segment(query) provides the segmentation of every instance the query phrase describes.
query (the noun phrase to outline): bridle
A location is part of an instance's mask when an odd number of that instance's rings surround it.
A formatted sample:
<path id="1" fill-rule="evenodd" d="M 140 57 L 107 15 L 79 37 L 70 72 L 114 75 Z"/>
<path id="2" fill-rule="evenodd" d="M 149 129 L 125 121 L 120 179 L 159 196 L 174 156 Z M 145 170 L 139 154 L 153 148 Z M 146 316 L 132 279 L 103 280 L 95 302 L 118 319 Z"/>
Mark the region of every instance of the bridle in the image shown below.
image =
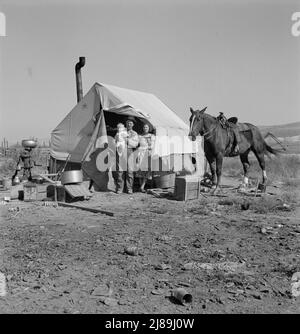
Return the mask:
<path id="1" fill-rule="evenodd" d="M 195 120 L 199 120 L 197 121 L 201 120 L 199 118 L 199 116 L 193 115 L 193 117 L 191 123 L 191 132 L 193 129 L 193 127 Z M 217 128 L 218 124 L 218 123 L 215 125 L 216 126 L 206 132 L 202 135 L 204 137 L 208 135 L 209 134 L 210 134 Z M 210 136 L 206 138 L 205 139 L 211 138 L 210 137 Z"/>

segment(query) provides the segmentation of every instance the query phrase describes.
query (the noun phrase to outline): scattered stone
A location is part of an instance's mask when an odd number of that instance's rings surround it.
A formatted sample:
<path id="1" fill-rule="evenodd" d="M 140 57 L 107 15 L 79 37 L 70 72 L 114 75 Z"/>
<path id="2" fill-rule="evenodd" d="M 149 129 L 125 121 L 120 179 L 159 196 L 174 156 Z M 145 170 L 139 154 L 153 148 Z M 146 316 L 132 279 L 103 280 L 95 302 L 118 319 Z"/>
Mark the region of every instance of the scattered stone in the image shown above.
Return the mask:
<path id="1" fill-rule="evenodd" d="M 7 275 L 6 278 L 7 282 L 8 282 L 12 279 L 13 275 Z"/>
<path id="2" fill-rule="evenodd" d="M 194 264 L 196 263 L 191 262 L 193 263 L 188 263 L 184 264 L 184 269 L 186 270 L 190 270 L 194 269 Z"/>
<path id="3" fill-rule="evenodd" d="M 118 305 L 118 300 L 117 300 L 113 298 L 106 298 L 104 299 L 100 299 L 101 302 L 108 306 L 114 306 Z"/>
<path id="4" fill-rule="evenodd" d="M 183 282 L 179 282 L 178 285 L 188 287 L 192 286 L 191 285 L 190 283 Z"/>
<path id="5" fill-rule="evenodd" d="M 156 270 L 166 270 L 171 269 L 171 266 L 167 264 L 163 263 L 159 264 L 156 266 L 155 267 Z"/>
<path id="6" fill-rule="evenodd" d="M 245 262 L 240 263 L 236 262 L 224 261 L 226 262 L 212 263 L 201 263 L 193 262 L 185 264 L 184 267 L 185 270 L 200 269 L 209 270 L 213 270 L 215 269 L 224 271 L 230 273 L 232 273 L 240 269 L 245 266 Z"/>
<path id="7" fill-rule="evenodd" d="M 248 210 L 250 206 L 250 203 L 248 202 L 244 202 L 246 203 L 241 204 L 241 209 L 244 210 Z"/>
<path id="8" fill-rule="evenodd" d="M 0 297 L 5 297 L 7 293 L 6 288 L 6 278 L 4 274 L 0 272 Z"/>
<path id="9" fill-rule="evenodd" d="M 158 239 L 156 240 L 168 242 L 169 241 L 173 238 L 167 235 L 163 235 L 156 238 Z"/>
<path id="10" fill-rule="evenodd" d="M 252 292 L 251 295 L 253 297 L 256 299 L 261 300 L 262 298 L 260 294 L 256 292 Z"/>
<path id="11" fill-rule="evenodd" d="M 137 256 L 138 254 L 138 248 L 134 246 L 128 246 L 130 247 L 126 247 L 124 250 L 125 253 L 132 256 Z"/>
<path id="12" fill-rule="evenodd" d="M 130 302 L 128 300 L 122 299 L 118 301 L 118 304 L 121 305 L 130 305 Z"/>
<path id="13" fill-rule="evenodd" d="M 154 290 L 153 290 L 150 292 L 154 295 L 161 295 L 165 293 L 165 290 L 161 289 L 156 289 Z"/>
<path id="14" fill-rule="evenodd" d="M 230 200 L 225 200 L 227 199 L 223 200 L 222 200 L 217 203 L 220 205 L 226 206 L 225 205 L 229 206 L 234 205 L 234 202 Z"/>
<path id="15" fill-rule="evenodd" d="M 293 297 L 299 297 L 300 295 L 300 272 L 297 272 L 293 274 L 291 281 L 291 292 Z"/>
<path id="16" fill-rule="evenodd" d="M 105 296 L 109 297 L 111 296 L 113 291 L 112 292 L 112 288 L 106 285 L 101 285 L 97 287 L 93 290 L 92 295 L 95 296 Z"/>
<path id="17" fill-rule="evenodd" d="M 282 206 L 278 206 L 277 208 L 278 210 L 287 211 L 291 211 L 292 210 L 291 206 L 285 203 L 283 203 Z"/>

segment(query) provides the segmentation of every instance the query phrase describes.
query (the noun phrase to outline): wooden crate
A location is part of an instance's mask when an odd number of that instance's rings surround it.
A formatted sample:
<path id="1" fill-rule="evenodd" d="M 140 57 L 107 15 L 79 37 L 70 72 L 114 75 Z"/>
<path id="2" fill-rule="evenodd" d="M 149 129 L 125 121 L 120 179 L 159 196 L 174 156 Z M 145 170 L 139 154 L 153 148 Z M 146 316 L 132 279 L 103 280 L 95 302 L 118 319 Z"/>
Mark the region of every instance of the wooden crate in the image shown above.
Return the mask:
<path id="1" fill-rule="evenodd" d="M 24 198 L 23 196 L 24 201 L 36 201 L 45 199 L 47 196 L 47 184 L 38 184 L 30 182 L 25 183 L 23 186 Z"/>
<path id="2" fill-rule="evenodd" d="M 179 201 L 185 201 L 199 198 L 200 194 L 201 187 L 200 183 L 201 179 L 199 176 L 187 175 L 186 176 L 182 176 L 176 177 L 175 182 L 175 187 L 174 198 Z"/>

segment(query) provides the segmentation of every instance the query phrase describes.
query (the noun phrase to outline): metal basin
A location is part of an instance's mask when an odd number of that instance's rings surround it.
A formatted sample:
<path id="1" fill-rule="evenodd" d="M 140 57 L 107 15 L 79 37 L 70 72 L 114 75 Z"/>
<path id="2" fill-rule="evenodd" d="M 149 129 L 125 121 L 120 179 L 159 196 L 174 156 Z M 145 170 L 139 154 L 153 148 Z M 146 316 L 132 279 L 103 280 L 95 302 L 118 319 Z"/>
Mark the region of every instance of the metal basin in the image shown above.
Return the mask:
<path id="1" fill-rule="evenodd" d="M 35 140 L 29 139 L 24 139 L 26 140 L 22 140 L 22 146 L 25 147 L 35 148 L 37 146 L 37 142 Z"/>
<path id="2" fill-rule="evenodd" d="M 72 170 L 70 171 L 66 171 L 62 173 L 61 180 L 61 182 L 64 186 L 64 184 L 79 183 L 83 182 L 83 175 L 81 170 Z"/>

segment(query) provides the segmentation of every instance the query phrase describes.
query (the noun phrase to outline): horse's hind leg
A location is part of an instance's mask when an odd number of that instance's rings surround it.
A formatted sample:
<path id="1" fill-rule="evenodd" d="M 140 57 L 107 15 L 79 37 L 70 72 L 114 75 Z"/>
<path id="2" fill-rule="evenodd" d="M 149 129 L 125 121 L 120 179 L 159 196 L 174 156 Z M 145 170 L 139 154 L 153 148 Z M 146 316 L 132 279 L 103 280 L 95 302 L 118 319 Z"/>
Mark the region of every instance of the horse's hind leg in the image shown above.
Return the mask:
<path id="1" fill-rule="evenodd" d="M 245 153 L 240 154 L 240 159 L 242 163 L 243 167 L 244 175 L 243 181 L 241 186 L 242 188 L 246 188 L 247 187 L 249 183 L 248 174 L 250 166 L 249 159 L 248 161 L 248 156 L 250 149 L 244 152 Z"/>
<path id="2" fill-rule="evenodd" d="M 256 157 L 259 163 L 260 167 L 262 171 L 262 183 L 265 185 L 267 181 L 267 176 L 265 168 L 265 159 L 264 152 L 257 152 L 256 150 L 252 150 Z"/>

